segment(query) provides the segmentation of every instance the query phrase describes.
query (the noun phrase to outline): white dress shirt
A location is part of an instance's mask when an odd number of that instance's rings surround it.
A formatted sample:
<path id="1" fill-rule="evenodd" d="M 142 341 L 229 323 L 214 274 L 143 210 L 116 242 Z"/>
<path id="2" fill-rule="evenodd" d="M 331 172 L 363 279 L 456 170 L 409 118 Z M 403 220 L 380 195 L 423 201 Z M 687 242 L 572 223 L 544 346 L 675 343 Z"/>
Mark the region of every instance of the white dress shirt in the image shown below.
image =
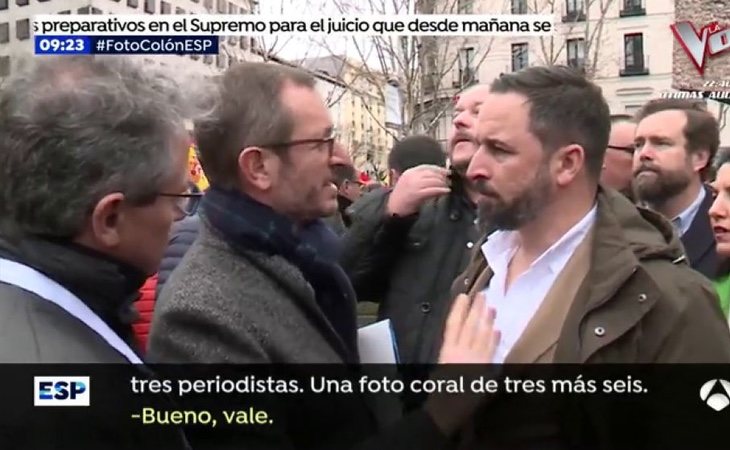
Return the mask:
<path id="1" fill-rule="evenodd" d="M 495 231 L 480 248 L 494 274 L 484 292 L 488 306 L 496 309 L 495 328 L 501 332 L 501 338 L 492 363 L 502 363 L 531 320 L 558 276 L 578 246 L 594 224 L 596 215 L 596 205 L 586 215 L 530 265 L 528 270 L 515 279 L 507 290 L 505 288 L 508 266 L 518 247 L 518 233 L 514 231 Z"/>

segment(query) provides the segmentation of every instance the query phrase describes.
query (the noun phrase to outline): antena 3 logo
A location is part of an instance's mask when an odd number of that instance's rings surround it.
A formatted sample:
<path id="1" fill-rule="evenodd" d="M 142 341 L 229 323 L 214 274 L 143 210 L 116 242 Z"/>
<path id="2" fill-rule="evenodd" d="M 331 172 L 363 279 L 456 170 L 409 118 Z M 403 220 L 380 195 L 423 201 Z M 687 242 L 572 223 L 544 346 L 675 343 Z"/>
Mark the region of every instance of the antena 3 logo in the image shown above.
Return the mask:
<path id="1" fill-rule="evenodd" d="M 703 75 L 707 56 L 713 57 L 730 50 L 730 29 L 726 26 L 722 27 L 716 22 L 712 22 L 702 28 L 697 32 L 693 24 L 686 22 L 678 22 L 670 26 L 676 38 L 687 54 L 701 75 Z"/>
<path id="2" fill-rule="evenodd" d="M 34 406 L 90 406 L 90 377 L 35 376 L 34 379 Z"/>

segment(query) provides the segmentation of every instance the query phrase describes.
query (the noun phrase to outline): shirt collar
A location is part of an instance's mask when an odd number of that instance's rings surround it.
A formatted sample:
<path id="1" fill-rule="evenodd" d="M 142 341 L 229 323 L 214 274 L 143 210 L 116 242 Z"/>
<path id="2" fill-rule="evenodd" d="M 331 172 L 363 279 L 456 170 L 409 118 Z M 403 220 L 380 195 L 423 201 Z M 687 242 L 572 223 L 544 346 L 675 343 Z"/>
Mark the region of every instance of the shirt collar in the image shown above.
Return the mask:
<path id="1" fill-rule="evenodd" d="M 539 264 L 546 264 L 550 271 L 555 273 L 561 270 L 565 263 L 590 229 L 595 221 L 598 207 L 594 205 L 588 213 L 531 264 L 531 268 Z M 491 234 L 481 248 L 482 252 L 490 266 L 495 273 L 505 270 L 517 249 L 518 232 L 500 230 Z"/>
<path id="2" fill-rule="evenodd" d="M 705 197 L 706 193 L 705 189 L 701 187 L 700 191 L 694 201 L 683 211 L 672 220 L 673 225 L 677 228 L 680 233 L 680 236 L 685 234 L 689 229 Z"/>

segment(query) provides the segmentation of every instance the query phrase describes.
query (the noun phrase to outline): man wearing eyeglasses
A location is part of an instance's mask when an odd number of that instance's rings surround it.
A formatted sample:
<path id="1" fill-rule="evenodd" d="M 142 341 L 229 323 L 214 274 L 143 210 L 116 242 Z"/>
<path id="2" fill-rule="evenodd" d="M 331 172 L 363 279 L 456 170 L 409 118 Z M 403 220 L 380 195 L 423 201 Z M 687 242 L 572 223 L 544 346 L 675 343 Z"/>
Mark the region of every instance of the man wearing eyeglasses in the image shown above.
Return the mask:
<path id="1" fill-rule="evenodd" d="M 338 263 L 338 237 L 321 219 L 337 212 L 337 193 L 333 168 L 347 159 L 335 143 L 331 116 L 310 74 L 293 68 L 265 63 L 245 63 L 230 67 L 220 79 L 221 102 L 210 116 L 196 124 L 196 138 L 210 187 L 202 201 L 200 235 L 171 276 L 158 298 L 147 357 L 153 362 L 174 363 L 304 364 L 323 363 L 346 370 L 361 361 L 357 340 L 356 301 L 351 283 Z M 432 396 L 423 409 L 378 435 L 372 412 L 356 392 L 342 404 L 341 397 L 281 397 L 281 410 L 273 426 L 229 428 L 231 435 L 221 428 L 191 438 L 196 449 L 232 448 L 222 443 L 235 443 L 236 448 L 334 448 L 346 450 L 368 441 L 360 449 L 441 449 L 450 447 L 449 438 L 474 410 L 460 403 L 464 399 L 450 396 L 440 407 Z M 483 363 L 489 359 L 499 335 L 492 330 L 493 315 L 461 297 L 448 322 L 439 362 Z"/>
<path id="2" fill-rule="evenodd" d="M 146 278 L 157 271 L 172 222 L 192 210 L 196 195 L 187 194 L 187 147 L 183 120 L 189 113 L 179 85 L 168 76 L 122 58 L 92 58 L 84 55 L 39 59 L 23 73 L 10 80 L 0 93 L 0 165 L 4 173 L 0 191 L 0 363 L 109 363 L 126 365 L 124 369 L 145 374 L 132 331 L 132 304 Z M 188 448 L 174 427 L 146 432 L 125 428 L 116 417 L 110 427 L 99 400 L 101 389 L 93 393 L 88 415 L 44 416 L 36 409 L 19 421 L 20 428 L 4 429 L 0 443 L 1 448 L 98 448 L 121 449 L 140 448 L 140 443 L 156 448 Z M 23 407 L 8 400 L 2 410 L 22 417 Z M 68 433 L 36 432 L 40 429 L 74 430 Z M 25 405 L 31 393 L 22 389 Z M 7 413 L 0 420 L 5 426 Z"/>
<path id="3" fill-rule="evenodd" d="M 632 189 L 633 169 L 632 170 L 634 147 L 634 134 L 636 129 L 636 125 L 633 121 L 631 116 L 620 114 L 611 116 L 611 129 L 608 146 L 604 157 L 604 161 L 600 180 L 603 185 L 617 190 L 625 195 L 628 199 L 633 199 Z"/>

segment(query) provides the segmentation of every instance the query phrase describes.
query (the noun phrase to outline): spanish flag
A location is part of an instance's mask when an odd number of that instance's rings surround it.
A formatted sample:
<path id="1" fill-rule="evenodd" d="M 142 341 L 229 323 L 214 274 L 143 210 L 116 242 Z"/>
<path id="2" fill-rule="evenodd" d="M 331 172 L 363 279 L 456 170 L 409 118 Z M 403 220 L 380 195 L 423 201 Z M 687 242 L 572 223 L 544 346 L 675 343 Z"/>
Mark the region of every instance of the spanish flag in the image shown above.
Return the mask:
<path id="1" fill-rule="evenodd" d="M 201 165 L 199 161 L 197 156 L 196 145 L 193 143 L 191 143 L 189 149 L 189 157 L 188 161 L 191 180 L 197 186 L 200 191 L 204 191 L 208 189 L 209 183 L 204 173 Z"/>

